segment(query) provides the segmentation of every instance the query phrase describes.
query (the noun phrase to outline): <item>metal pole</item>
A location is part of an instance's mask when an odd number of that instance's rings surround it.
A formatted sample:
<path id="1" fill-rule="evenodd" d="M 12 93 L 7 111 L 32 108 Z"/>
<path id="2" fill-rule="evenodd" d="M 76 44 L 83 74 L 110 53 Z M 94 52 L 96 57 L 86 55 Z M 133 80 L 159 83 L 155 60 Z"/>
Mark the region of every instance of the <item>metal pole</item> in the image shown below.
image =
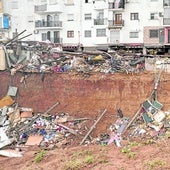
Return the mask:
<path id="1" fill-rule="evenodd" d="M 23 31 L 10 40 L 4 45 L 6 46 L 10 43 L 20 35 L 24 33 L 26 30 Z"/>

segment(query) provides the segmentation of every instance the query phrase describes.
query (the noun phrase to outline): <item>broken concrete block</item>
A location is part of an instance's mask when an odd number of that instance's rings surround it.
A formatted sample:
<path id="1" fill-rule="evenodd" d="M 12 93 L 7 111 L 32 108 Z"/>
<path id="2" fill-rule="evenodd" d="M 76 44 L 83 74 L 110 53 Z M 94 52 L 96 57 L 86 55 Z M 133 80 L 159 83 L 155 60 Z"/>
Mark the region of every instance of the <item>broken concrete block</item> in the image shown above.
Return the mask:
<path id="1" fill-rule="evenodd" d="M 9 116 L 8 120 L 14 125 L 16 123 L 17 123 L 21 120 L 20 115 L 20 111 L 18 108 L 16 111 L 12 112 L 7 116 Z"/>
<path id="2" fill-rule="evenodd" d="M 33 115 L 33 113 L 28 111 L 23 111 L 25 112 L 21 112 L 20 117 L 23 118 L 31 118 Z"/>
<path id="3" fill-rule="evenodd" d="M 0 150 L 0 154 L 1 156 L 12 157 L 21 157 L 24 155 L 20 152 L 15 150 Z"/>
<path id="4" fill-rule="evenodd" d="M 0 126 L 3 126 L 4 124 L 7 119 L 7 115 L 3 115 L 5 116 L 0 116 Z"/>
<path id="5" fill-rule="evenodd" d="M 13 141 L 13 139 L 9 139 L 7 136 L 5 131 L 4 128 L 0 128 L 0 148 L 4 148 L 3 147 L 8 145 L 12 143 Z"/>
<path id="6" fill-rule="evenodd" d="M 17 93 L 18 89 L 18 87 L 9 86 L 7 94 L 8 96 L 12 96 L 15 97 Z"/>

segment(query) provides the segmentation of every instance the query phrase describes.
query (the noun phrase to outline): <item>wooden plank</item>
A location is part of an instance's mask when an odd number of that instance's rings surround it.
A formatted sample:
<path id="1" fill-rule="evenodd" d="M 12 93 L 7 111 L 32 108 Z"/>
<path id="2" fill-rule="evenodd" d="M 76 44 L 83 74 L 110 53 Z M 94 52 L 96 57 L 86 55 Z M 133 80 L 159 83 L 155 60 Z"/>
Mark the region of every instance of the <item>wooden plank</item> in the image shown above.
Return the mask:
<path id="1" fill-rule="evenodd" d="M 142 104 L 141 106 L 138 111 L 137 111 L 133 117 L 129 122 L 125 128 L 124 129 L 122 133 L 122 134 L 125 133 L 125 132 L 133 122 L 137 117 L 140 113 L 142 108 Z"/>
<path id="2" fill-rule="evenodd" d="M 68 127 L 61 124 L 57 124 L 67 130 L 71 133 L 75 135 L 77 135 L 77 132 L 74 130 L 70 128 L 68 128 Z"/>
<path id="3" fill-rule="evenodd" d="M 87 138 L 93 130 L 97 124 L 106 112 L 108 110 L 105 109 L 97 120 L 90 129 L 81 142 L 80 145 L 82 145 Z"/>

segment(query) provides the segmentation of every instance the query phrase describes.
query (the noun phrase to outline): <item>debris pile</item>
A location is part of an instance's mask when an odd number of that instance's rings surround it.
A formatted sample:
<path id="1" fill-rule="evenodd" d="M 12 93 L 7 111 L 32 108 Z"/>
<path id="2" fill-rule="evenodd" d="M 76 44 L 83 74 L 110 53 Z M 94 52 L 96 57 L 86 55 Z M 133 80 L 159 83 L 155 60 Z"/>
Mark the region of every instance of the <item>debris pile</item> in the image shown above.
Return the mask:
<path id="1" fill-rule="evenodd" d="M 162 104 L 157 101 L 150 102 L 147 98 L 147 100 L 143 102 L 140 108 L 133 118 L 132 119 L 125 117 L 120 117 L 112 124 L 108 130 L 111 132 L 107 133 L 102 133 L 96 140 L 95 138 L 95 143 L 105 145 L 109 145 L 113 143 L 118 147 L 121 147 L 122 145 L 123 140 L 137 140 L 145 142 L 148 140 L 152 140 L 156 142 L 157 139 L 160 139 L 164 137 L 166 138 L 170 138 L 170 111 L 163 111 L 162 108 Z"/>
<path id="2" fill-rule="evenodd" d="M 63 47 L 61 45 L 53 44 L 45 42 L 19 42 L 13 41 L 9 43 L 2 47 L 1 53 L 3 53 L 3 63 L 0 70 L 10 69 L 12 76 L 17 72 L 30 73 L 42 73 L 40 74 L 49 73 L 76 72 L 81 73 L 85 73 L 87 74 L 96 72 L 109 73 L 114 73 L 118 72 L 125 73 L 137 73 L 145 69 L 145 57 L 141 54 L 136 54 L 124 51 L 125 52 L 121 52 L 115 51 L 110 53 L 99 51 L 79 51 L 75 52 L 63 51 Z"/>
<path id="3" fill-rule="evenodd" d="M 16 148 L 32 146 L 36 145 L 44 148 L 49 149 L 70 145 L 72 141 L 74 141 L 76 135 L 81 134 L 81 130 L 85 127 L 81 125 L 89 118 L 75 118 L 66 113 L 48 114 L 51 110 L 59 104 L 59 102 L 57 102 L 44 113 L 39 113 L 35 114 L 32 108 L 28 108 L 20 107 L 10 96 L 6 96 L 0 100 L 0 149 L 8 146 Z"/>

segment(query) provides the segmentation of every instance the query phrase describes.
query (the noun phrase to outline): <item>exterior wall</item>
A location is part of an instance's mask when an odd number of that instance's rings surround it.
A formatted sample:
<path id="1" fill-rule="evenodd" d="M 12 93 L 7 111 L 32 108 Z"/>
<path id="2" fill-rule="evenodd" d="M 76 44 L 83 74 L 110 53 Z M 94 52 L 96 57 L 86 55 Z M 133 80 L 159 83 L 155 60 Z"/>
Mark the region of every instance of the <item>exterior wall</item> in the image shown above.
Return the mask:
<path id="1" fill-rule="evenodd" d="M 89 0 L 89 3 L 85 3 L 85 1 L 82 1 L 81 4 L 81 9 L 82 7 L 81 14 L 81 19 L 82 23 L 81 32 L 81 43 L 85 46 L 98 46 L 109 43 L 108 42 L 107 40 L 108 34 L 108 22 L 107 24 L 108 16 L 108 2 L 106 1 L 95 1 L 95 3 L 91 0 L 91 1 Z M 103 18 L 102 18 L 104 22 L 103 24 L 95 25 L 94 26 L 95 21 L 99 21 L 98 16 L 99 11 L 103 11 Z M 98 37 L 96 36 L 97 32 L 97 29 L 106 29 L 106 35 L 102 37 Z M 91 37 L 85 37 L 85 31 L 87 31 L 87 30 L 91 31 Z M 85 14 L 91 14 L 91 19 L 89 20 L 85 20 Z"/>
<path id="2" fill-rule="evenodd" d="M 59 31 L 59 38 L 63 39 L 59 43 L 68 44 L 83 44 L 84 47 L 92 47 L 106 45 L 113 43 L 120 44 L 154 44 L 154 45 L 159 43 L 158 39 L 148 39 L 148 29 L 152 27 L 159 28 L 163 28 L 163 17 L 158 14 L 164 13 L 163 0 L 152 1 L 144 0 L 126 0 L 125 7 L 124 9 L 109 9 L 109 3 L 113 3 L 115 0 L 89 0 L 87 4 L 84 0 L 72 0 L 75 3 L 67 4 L 72 1 L 62 0 L 64 1 L 59 0 L 53 4 L 49 4 L 50 1 L 48 0 L 44 3 L 48 6 L 46 10 L 38 13 L 34 11 L 35 5 L 42 5 L 41 0 L 18 0 L 18 9 L 11 9 L 11 3 L 14 1 L 8 0 L 4 0 L 4 9 L 6 13 L 10 13 L 11 17 L 11 28 L 9 38 L 12 38 L 12 35 L 17 29 L 18 33 L 26 29 L 27 30 L 26 34 L 32 33 L 32 35 L 23 40 L 31 40 L 42 41 L 42 33 L 46 33 L 50 30 L 52 42 L 54 38 L 54 31 Z M 56 27 L 35 27 L 35 22 L 38 20 L 46 19 L 47 15 L 55 15 L 56 13 L 59 17 L 59 21 L 62 21 L 62 26 Z M 116 25 L 109 29 L 109 21 L 113 19 L 115 14 L 122 14 L 122 20 L 126 22 L 123 23 L 125 24 L 118 27 Z M 94 20 L 96 20 L 100 9 L 104 12 L 103 16 L 104 24 L 94 24 Z M 111 32 L 113 33 L 115 29 L 118 29 L 121 35 L 116 37 L 120 39 L 113 42 L 111 40 Z M 106 29 L 106 35 L 100 37 L 96 35 L 97 29 Z M 139 13 L 139 20 L 130 20 L 130 13 Z M 130 32 L 138 32 L 139 37 L 135 38 L 130 38 Z M 150 17 L 150 13 L 157 13 L 157 19 L 151 20 Z M 74 31 L 74 37 L 68 38 L 67 31 Z M 91 31 L 91 37 L 85 37 L 85 33 L 86 29 Z M 85 14 L 91 13 L 91 20 L 85 20 Z M 73 14 L 74 16 L 72 21 L 68 21 L 68 14 Z M 167 42 L 167 35 L 166 40 Z"/>
<path id="3" fill-rule="evenodd" d="M 63 42 L 64 44 L 69 43 L 67 44 L 71 43 L 76 44 L 80 43 L 80 30 L 81 16 L 81 12 L 80 5 L 81 1 L 75 0 L 74 3 L 74 5 L 68 5 L 64 4 L 63 19 L 63 31 L 62 29 Z M 74 31 L 74 37 L 70 38 L 67 37 L 67 31 Z M 68 21 L 68 16 L 69 14 L 73 14 L 73 21 Z"/>
<path id="4" fill-rule="evenodd" d="M 4 11 L 3 5 L 3 1 L 0 1 L 0 13 L 3 13 Z"/>
<path id="5" fill-rule="evenodd" d="M 144 39 L 144 45 L 147 45 L 145 46 L 150 45 L 154 46 L 157 45 L 161 45 L 159 42 L 159 35 L 158 38 L 150 38 L 150 30 L 154 30 L 154 29 L 158 30 L 164 27 L 157 27 L 151 26 L 153 27 L 144 27 L 144 37 L 143 35 Z"/>
<path id="6" fill-rule="evenodd" d="M 16 9 L 12 9 L 12 4 L 14 1 L 9 0 L 5 0 L 4 3 L 4 11 L 5 13 L 9 13 L 11 16 L 11 28 L 9 38 L 11 38 L 13 37 L 13 33 L 17 31 L 19 33 L 26 29 L 28 31 L 21 36 L 23 36 L 27 35 L 31 33 L 33 33 L 34 29 L 34 9 L 32 3 L 32 1 L 22 0 L 15 1 L 18 2 L 17 7 Z M 34 39 L 34 35 L 27 37 L 27 40 L 32 40 Z"/>
<path id="7" fill-rule="evenodd" d="M 150 18 L 150 13 L 153 12 L 163 12 L 163 4 L 162 0 L 159 0 L 155 2 L 153 2 L 146 0 L 143 1 L 139 0 L 129 0 L 129 2 L 125 4 L 125 11 L 123 14 L 123 18 L 125 21 L 125 25 L 122 30 L 121 35 L 121 42 L 124 43 L 143 43 L 144 37 L 143 39 L 144 33 L 144 27 L 147 26 L 161 26 L 163 18 L 162 18 L 158 16 L 158 19 L 152 20 Z M 139 38 L 129 38 L 129 32 L 132 32 L 130 31 L 135 31 L 139 32 Z M 130 20 L 130 13 L 139 13 L 139 20 Z"/>

